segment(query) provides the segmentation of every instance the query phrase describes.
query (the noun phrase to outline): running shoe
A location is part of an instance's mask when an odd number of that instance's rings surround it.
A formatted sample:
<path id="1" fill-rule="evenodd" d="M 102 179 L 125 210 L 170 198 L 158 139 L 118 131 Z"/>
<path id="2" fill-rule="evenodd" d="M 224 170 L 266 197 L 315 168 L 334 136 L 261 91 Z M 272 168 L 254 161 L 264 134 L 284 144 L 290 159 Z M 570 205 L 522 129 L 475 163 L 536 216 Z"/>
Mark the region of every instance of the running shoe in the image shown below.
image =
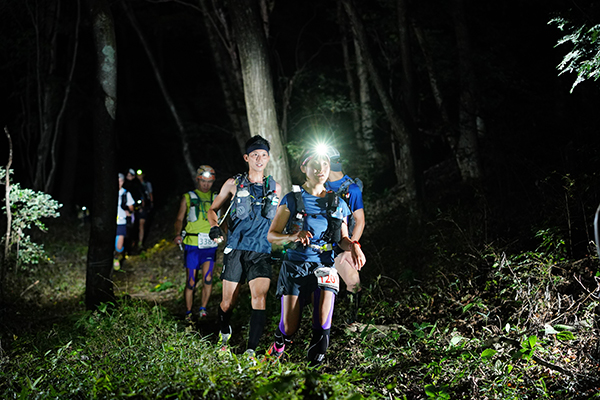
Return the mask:
<path id="1" fill-rule="evenodd" d="M 256 355 L 255 350 L 251 349 L 247 349 L 244 353 L 244 356 L 246 360 L 247 360 L 249 364 L 256 365 L 257 363 L 256 359 Z"/>
<path id="2" fill-rule="evenodd" d="M 285 348 L 284 344 L 282 348 L 277 348 L 276 344 L 274 342 L 267 351 L 266 354 L 266 358 L 270 358 L 275 362 L 279 360 L 280 360 L 284 353 Z"/>
<path id="3" fill-rule="evenodd" d="M 206 308 L 202 307 L 200 307 L 199 312 L 199 318 L 201 319 L 207 317 L 207 312 Z"/>
<path id="4" fill-rule="evenodd" d="M 232 332 L 231 326 L 229 326 L 229 333 L 225 333 L 219 332 L 219 340 L 218 344 L 221 346 L 221 350 L 225 351 L 229 349 L 228 348 L 227 344 L 231 336 L 231 332 Z"/>
<path id="5" fill-rule="evenodd" d="M 118 259 L 114 259 L 113 262 L 113 269 L 115 270 L 119 270 L 120 268 L 120 261 Z"/>
<path id="6" fill-rule="evenodd" d="M 193 323 L 193 316 L 191 311 L 187 311 L 185 317 L 185 322 L 189 324 Z"/>

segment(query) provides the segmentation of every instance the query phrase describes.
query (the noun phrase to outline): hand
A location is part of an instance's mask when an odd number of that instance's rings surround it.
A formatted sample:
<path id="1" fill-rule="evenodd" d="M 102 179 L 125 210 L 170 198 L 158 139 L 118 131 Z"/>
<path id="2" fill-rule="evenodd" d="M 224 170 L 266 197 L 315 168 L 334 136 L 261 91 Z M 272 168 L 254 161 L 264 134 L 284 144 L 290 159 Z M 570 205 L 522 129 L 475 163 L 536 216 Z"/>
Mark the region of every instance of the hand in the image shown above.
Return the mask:
<path id="1" fill-rule="evenodd" d="M 311 232 L 304 230 L 303 230 L 294 235 L 297 237 L 295 238 L 294 242 L 300 242 L 302 245 L 307 246 L 310 244 L 310 240 L 313 236 Z"/>
<path id="2" fill-rule="evenodd" d="M 361 248 L 357 243 L 353 243 L 351 246 L 351 252 L 353 264 L 352 265 L 355 269 L 359 270 L 363 267 L 366 262 L 366 258 Z"/>
<path id="3" fill-rule="evenodd" d="M 209 235 L 210 239 L 214 240 L 216 243 L 220 243 L 223 239 L 223 235 L 221 230 L 219 226 L 215 226 L 210 228 Z"/>
<path id="4" fill-rule="evenodd" d="M 182 243 L 182 239 L 181 235 L 177 235 L 174 239 L 174 243 L 178 245 L 181 245 Z"/>

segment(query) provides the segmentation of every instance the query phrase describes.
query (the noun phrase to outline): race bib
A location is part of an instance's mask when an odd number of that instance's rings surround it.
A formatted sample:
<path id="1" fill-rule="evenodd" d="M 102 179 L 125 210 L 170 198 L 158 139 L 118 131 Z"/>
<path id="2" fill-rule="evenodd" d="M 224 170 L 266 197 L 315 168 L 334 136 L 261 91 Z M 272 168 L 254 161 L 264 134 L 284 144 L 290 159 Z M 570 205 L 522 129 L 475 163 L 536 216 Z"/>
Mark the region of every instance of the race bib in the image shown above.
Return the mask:
<path id="1" fill-rule="evenodd" d="M 328 267 L 322 267 L 315 270 L 314 273 L 317 278 L 318 286 L 324 288 L 331 288 L 339 291 L 339 277 L 336 269 Z"/>
<path id="2" fill-rule="evenodd" d="M 198 248 L 202 249 L 219 247 L 218 246 L 218 244 L 211 239 L 207 233 L 198 233 Z"/>

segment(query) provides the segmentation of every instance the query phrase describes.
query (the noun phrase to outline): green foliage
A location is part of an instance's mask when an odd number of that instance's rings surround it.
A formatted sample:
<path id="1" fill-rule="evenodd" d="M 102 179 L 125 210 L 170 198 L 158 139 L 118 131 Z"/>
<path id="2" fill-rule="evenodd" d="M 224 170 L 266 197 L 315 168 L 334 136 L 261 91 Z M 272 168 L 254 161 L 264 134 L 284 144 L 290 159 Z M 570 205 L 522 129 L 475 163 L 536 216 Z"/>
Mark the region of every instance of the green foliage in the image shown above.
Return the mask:
<path id="1" fill-rule="evenodd" d="M 37 264 L 41 261 L 51 262 L 51 260 L 46 254 L 42 245 L 32 242 L 30 237 L 28 231 L 34 226 L 43 232 L 47 230 L 42 218 L 55 218 L 60 215 L 57 210 L 62 206 L 49 195 L 41 192 L 37 192 L 30 189 L 22 189 L 18 183 L 11 184 L 8 196 L 12 218 L 10 230 L 11 230 L 9 245 L 11 249 L 16 246 L 18 251 L 15 258 L 19 265 L 26 265 Z M 0 183 L 11 178 L 6 176 L 6 168 L 0 168 Z M 6 215 L 6 206 L 4 201 L 2 209 Z M 3 244 L 7 240 L 6 236 L 3 236 Z M 8 174 L 12 174 L 12 169 Z"/>
<path id="2" fill-rule="evenodd" d="M 558 41 L 557 46 L 567 43 L 571 44 L 572 48 L 564 57 L 562 61 L 558 66 L 560 74 L 573 72 L 578 75 L 571 88 L 571 93 L 579 83 L 589 79 L 598 80 L 600 76 L 600 43 L 599 39 L 600 35 L 600 25 L 589 26 L 588 24 L 577 25 L 565 18 L 558 17 L 551 20 L 549 24 L 555 24 L 565 35 Z"/>
<path id="3" fill-rule="evenodd" d="M 275 364 L 258 359 L 256 366 L 240 355 L 221 351 L 212 342 L 212 337 L 202 337 L 188 329 L 182 329 L 163 308 L 138 301 L 126 301 L 118 304 L 103 304 L 97 311 L 83 313 L 74 325 L 60 329 L 61 337 L 51 343 L 36 340 L 30 337 L 19 338 L 12 344 L 11 355 L 0 362 L 0 398 L 72 398 L 76 397 L 97 398 L 203 398 L 210 399 L 237 398 L 286 399 L 317 398 L 364 399 L 352 383 L 360 378 L 359 374 L 342 372 L 332 375 L 309 369 L 303 364 Z"/>

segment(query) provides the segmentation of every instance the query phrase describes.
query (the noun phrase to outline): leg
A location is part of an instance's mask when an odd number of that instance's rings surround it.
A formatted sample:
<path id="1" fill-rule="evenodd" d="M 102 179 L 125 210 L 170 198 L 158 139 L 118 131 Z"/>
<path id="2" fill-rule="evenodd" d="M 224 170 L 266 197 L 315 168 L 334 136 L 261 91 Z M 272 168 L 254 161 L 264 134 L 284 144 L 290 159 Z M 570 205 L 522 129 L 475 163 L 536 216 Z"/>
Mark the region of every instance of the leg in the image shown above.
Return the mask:
<path id="1" fill-rule="evenodd" d="M 229 324 L 235 302 L 236 302 L 240 287 L 239 282 L 234 282 L 226 280 L 223 280 L 222 295 L 222 300 L 218 311 L 219 315 L 220 332 L 225 346 L 229 336 L 225 337 L 224 335 L 231 335 L 231 328 Z"/>
<path id="2" fill-rule="evenodd" d="M 187 277 L 185 289 L 184 294 L 186 305 L 186 314 L 191 313 L 193 304 L 193 300 L 196 284 L 197 274 L 197 270 L 192 268 L 187 268 Z"/>
<path id="3" fill-rule="evenodd" d="M 123 252 L 124 248 L 124 242 L 125 238 L 124 235 L 117 235 L 115 241 L 115 248 L 113 264 L 113 269 L 118 270 L 121 268 L 120 261 L 119 259 Z"/>
<path id="4" fill-rule="evenodd" d="M 261 277 L 253 279 L 249 283 L 252 300 L 251 299 L 252 310 L 249 333 L 248 345 L 248 349 L 255 350 L 262 334 L 266 323 L 266 299 L 270 283 L 270 278 Z"/>
<path id="5" fill-rule="evenodd" d="M 138 240 L 138 244 L 140 248 L 143 246 L 144 235 L 145 231 L 145 218 L 140 218 L 139 221 L 139 227 Z"/>
<path id="6" fill-rule="evenodd" d="M 326 351 L 329 345 L 329 338 L 333 311 L 335 300 L 335 296 L 334 292 L 317 289 L 313 294 L 313 336 L 309 347 L 307 356 L 311 366 L 318 366 L 324 361 Z"/>
<path id="7" fill-rule="evenodd" d="M 124 244 L 125 236 L 123 235 L 119 235 L 116 237 L 115 244 L 115 249 L 118 254 L 120 254 L 123 252 L 124 248 Z"/>
<path id="8" fill-rule="evenodd" d="M 335 266 L 340 276 L 345 283 L 348 292 L 355 293 L 360 291 L 360 276 L 358 270 L 352 267 L 349 263 L 344 260 L 344 257 L 347 257 L 349 252 L 345 252 L 338 255 L 335 259 Z"/>
<path id="9" fill-rule="evenodd" d="M 212 291 L 212 277 L 214 262 L 212 261 L 205 261 L 202 265 L 202 275 L 203 277 L 202 286 L 201 307 L 206 308 Z"/>
<path id="10" fill-rule="evenodd" d="M 353 268 L 349 263 L 344 260 L 344 257 L 349 256 L 349 252 L 343 252 L 335 258 L 335 265 L 338 272 L 343 281 L 345 282 L 347 291 L 345 294 L 345 298 L 349 309 L 349 314 L 346 321 L 349 325 L 356 320 L 360 304 L 361 294 L 359 271 Z"/>
<path id="11" fill-rule="evenodd" d="M 284 351 L 286 344 L 291 343 L 291 337 L 298 330 L 301 314 L 301 304 L 298 296 L 292 295 L 285 295 L 281 297 L 281 316 L 278 329 L 275 334 L 275 341 L 274 343 L 267 352 L 268 355 L 273 357 L 280 358 Z"/>

